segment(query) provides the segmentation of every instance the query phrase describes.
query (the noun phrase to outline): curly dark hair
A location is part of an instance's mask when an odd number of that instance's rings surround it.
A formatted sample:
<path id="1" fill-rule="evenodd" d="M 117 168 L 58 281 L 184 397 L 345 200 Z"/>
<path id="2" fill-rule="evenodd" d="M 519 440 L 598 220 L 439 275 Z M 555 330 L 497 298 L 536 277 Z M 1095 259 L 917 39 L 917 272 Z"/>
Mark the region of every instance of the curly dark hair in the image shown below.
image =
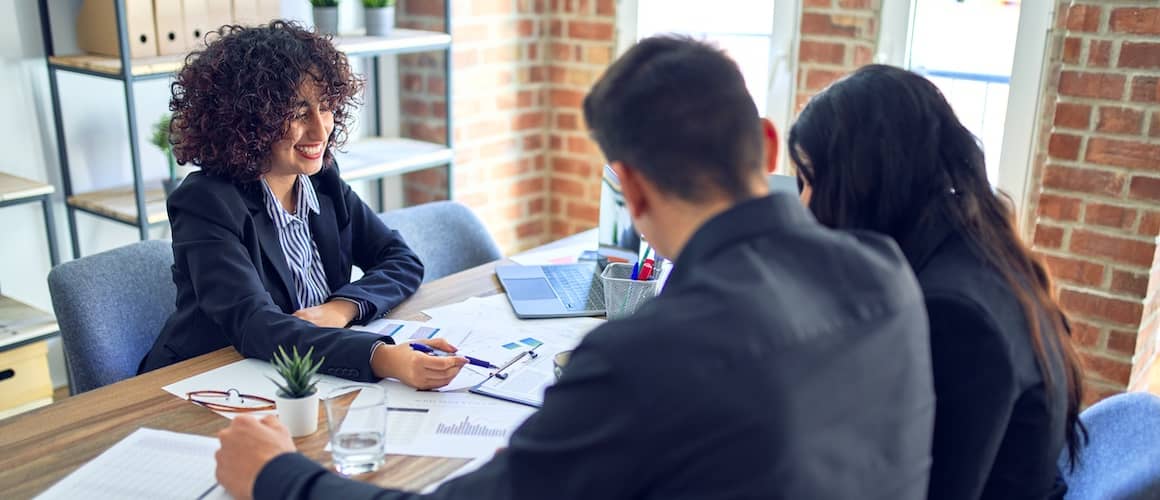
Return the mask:
<path id="1" fill-rule="evenodd" d="M 275 20 L 264 26 L 250 27 L 227 25 L 207 36 L 212 42 L 203 50 L 190 53 L 171 86 L 171 140 L 178 163 L 199 165 L 207 174 L 242 182 L 256 180 L 271 168 L 266 163 L 272 145 L 287 133 L 299 101 L 299 86 L 309 77 L 318 85 L 321 103 L 333 111 L 334 125 L 323 160 L 324 167 L 334 164 L 334 150 L 344 144 L 348 136 L 348 121 L 358 103 L 364 80 L 353 74 L 346 56 L 335 48 L 328 37 L 314 33 L 293 22 Z"/>

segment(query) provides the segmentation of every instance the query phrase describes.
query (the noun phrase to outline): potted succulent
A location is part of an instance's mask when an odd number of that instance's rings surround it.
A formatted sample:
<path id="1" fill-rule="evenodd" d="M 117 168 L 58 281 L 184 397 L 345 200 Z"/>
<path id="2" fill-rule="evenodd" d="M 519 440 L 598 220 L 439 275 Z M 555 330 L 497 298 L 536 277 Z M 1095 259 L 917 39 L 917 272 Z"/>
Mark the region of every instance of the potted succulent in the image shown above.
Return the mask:
<path id="1" fill-rule="evenodd" d="M 365 8 L 365 13 L 364 17 L 366 26 L 366 34 L 369 36 L 389 36 L 395 24 L 395 0 L 363 0 L 363 4 Z"/>
<path id="2" fill-rule="evenodd" d="M 162 115 L 158 122 L 154 124 L 151 142 L 165 154 L 168 162 L 168 178 L 162 180 L 162 182 L 166 196 L 169 196 L 176 187 L 180 184 L 181 180 L 178 176 L 177 167 L 177 163 L 172 151 L 172 145 L 170 141 L 170 131 L 171 115 L 167 113 Z"/>
<path id="3" fill-rule="evenodd" d="M 324 34 L 338 35 L 338 10 L 339 0 L 309 0 L 313 8 L 313 15 L 315 28 L 317 32 Z"/>
<path id="4" fill-rule="evenodd" d="M 303 357 L 294 346 L 288 356 L 283 347 L 279 346 L 271 361 L 283 382 L 270 378 L 278 388 L 275 398 L 279 418 L 294 437 L 305 436 L 316 432 L 319 412 L 319 398 L 316 374 L 325 358 L 321 358 L 316 362 L 312 361 L 313 347 L 309 349 Z"/>

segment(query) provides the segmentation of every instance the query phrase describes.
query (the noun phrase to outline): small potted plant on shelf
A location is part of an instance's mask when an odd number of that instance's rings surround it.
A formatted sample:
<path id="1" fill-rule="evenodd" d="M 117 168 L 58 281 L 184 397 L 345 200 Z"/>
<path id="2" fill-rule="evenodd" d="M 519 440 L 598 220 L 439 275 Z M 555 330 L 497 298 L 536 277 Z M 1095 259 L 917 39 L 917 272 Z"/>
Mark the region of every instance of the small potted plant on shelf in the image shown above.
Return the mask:
<path id="1" fill-rule="evenodd" d="M 275 398 L 279 418 L 294 437 L 306 436 L 315 432 L 317 428 L 319 403 L 316 374 L 325 358 L 321 358 L 316 362 L 312 361 L 313 347 L 309 349 L 304 356 L 299 354 L 296 347 L 292 348 L 291 354 L 287 355 L 283 347 L 279 346 L 271 361 L 283 382 L 270 378 L 278 388 Z"/>
<path id="2" fill-rule="evenodd" d="M 178 172 L 177 163 L 172 150 L 172 145 L 170 141 L 170 131 L 171 115 L 167 113 L 162 115 L 158 122 L 154 125 L 152 138 L 151 142 L 166 155 L 168 166 L 168 178 L 161 180 L 167 197 L 169 196 L 176 187 L 180 184 L 181 180 L 178 176 Z"/>
<path id="3" fill-rule="evenodd" d="M 366 26 L 366 34 L 369 36 L 389 36 L 394 26 L 395 20 L 395 0 L 363 0 L 363 4 L 365 8 L 365 13 L 364 17 Z"/>
<path id="4" fill-rule="evenodd" d="M 313 8 L 313 15 L 315 28 L 317 32 L 324 34 L 337 35 L 338 31 L 338 10 L 339 0 L 309 0 Z"/>

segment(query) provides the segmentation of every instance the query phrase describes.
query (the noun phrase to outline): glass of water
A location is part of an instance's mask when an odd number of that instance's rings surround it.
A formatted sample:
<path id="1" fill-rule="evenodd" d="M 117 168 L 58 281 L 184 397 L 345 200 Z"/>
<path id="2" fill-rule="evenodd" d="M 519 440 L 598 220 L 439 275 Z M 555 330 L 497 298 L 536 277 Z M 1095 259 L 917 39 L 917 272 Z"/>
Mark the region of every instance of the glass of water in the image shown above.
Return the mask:
<path id="1" fill-rule="evenodd" d="M 381 386 L 369 384 L 350 384 L 335 388 L 325 395 L 323 400 L 326 411 L 331 450 L 335 466 L 339 473 L 348 476 L 375 471 L 383 463 L 387 415 L 386 390 Z"/>

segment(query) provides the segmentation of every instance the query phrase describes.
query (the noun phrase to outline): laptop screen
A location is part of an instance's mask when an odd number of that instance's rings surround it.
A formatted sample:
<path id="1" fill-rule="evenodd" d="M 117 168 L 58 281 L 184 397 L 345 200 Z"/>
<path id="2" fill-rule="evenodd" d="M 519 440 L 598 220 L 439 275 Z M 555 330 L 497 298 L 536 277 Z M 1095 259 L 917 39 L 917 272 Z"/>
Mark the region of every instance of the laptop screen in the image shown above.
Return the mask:
<path id="1" fill-rule="evenodd" d="M 601 184 L 598 231 L 598 239 L 600 250 L 603 255 L 635 262 L 636 256 L 640 253 L 642 241 L 632 222 L 621 191 L 619 181 L 613 169 L 608 165 L 604 165 Z"/>

